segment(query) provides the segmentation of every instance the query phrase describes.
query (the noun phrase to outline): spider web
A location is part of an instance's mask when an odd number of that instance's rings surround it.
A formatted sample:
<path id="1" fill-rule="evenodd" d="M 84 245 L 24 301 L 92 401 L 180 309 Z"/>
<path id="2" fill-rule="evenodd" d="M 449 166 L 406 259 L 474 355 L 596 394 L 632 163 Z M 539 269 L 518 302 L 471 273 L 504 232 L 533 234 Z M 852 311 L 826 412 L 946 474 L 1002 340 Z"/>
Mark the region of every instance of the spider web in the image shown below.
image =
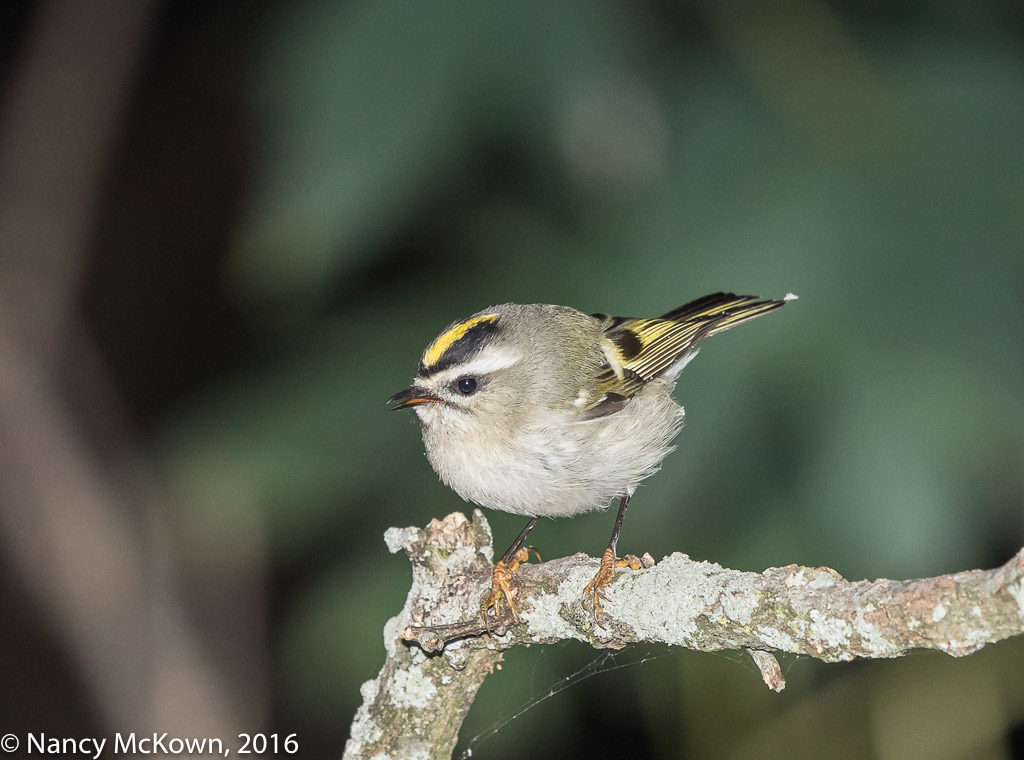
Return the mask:
<path id="1" fill-rule="evenodd" d="M 648 648 L 641 653 L 634 648 L 623 650 L 603 650 L 580 668 L 544 687 L 538 687 L 537 674 L 549 648 L 543 648 L 533 666 L 533 695 L 518 707 L 497 719 L 466 742 L 465 748 L 457 757 L 461 760 L 473 760 L 475 751 L 480 749 L 481 745 L 525 714 L 564 691 L 594 676 L 628 668 L 644 665 L 649 662 L 681 654 L 680 650 L 666 647 L 660 651 Z M 736 664 L 760 678 L 760 672 L 748 654 L 742 651 L 724 650 L 705 653 L 717 656 Z M 780 660 L 785 674 L 799 661 L 806 658 L 798 656 L 788 656 Z"/>
<path id="2" fill-rule="evenodd" d="M 472 760 L 475 751 L 483 743 L 528 712 L 549 699 L 554 697 L 563 691 L 599 674 L 642 665 L 648 662 L 670 656 L 671 651 L 655 653 L 651 650 L 639 654 L 630 650 L 615 651 L 606 650 L 599 653 L 579 669 L 555 681 L 543 689 L 535 690 L 535 694 L 513 711 L 499 718 L 467 742 L 466 749 L 458 756 L 459 760 Z M 540 659 L 534 665 L 534 674 L 536 674 Z"/>

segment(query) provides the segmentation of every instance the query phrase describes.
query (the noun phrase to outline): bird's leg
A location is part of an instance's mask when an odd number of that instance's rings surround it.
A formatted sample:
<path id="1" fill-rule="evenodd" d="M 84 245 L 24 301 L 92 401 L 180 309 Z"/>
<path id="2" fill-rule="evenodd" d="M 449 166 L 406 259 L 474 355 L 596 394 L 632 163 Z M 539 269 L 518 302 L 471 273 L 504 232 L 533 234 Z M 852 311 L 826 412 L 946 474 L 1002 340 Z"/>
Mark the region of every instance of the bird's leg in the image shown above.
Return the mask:
<path id="1" fill-rule="evenodd" d="M 492 583 L 490 592 L 481 605 L 481 614 L 485 627 L 489 629 L 487 612 L 493 606 L 495 617 L 500 616 L 503 599 L 514 618 L 518 621 L 518 609 L 514 602 L 514 596 L 518 593 L 511 585 L 512 576 L 521 563 L 528 561 L 531 550 L 540 561 L 540 555 L 533 546 L 522 546 L 527 536 L 537 523 L 539 518 L 535 517 L 529 521 L 516 539 L 503 556 L 495 565 L 492 571 Z"/>
<path id="2" fill-rule="evenodd" d="M 601 601 L 608 601 L 603 590 L 613 581 L 615 568 L 628 567 L 634 570 L 638 570 L 644 567 L 641 559 L 631 554 L 619 559 L 616 554 L 617 542 L 630 497 L 628 492 L 621 499 L 611 538 L 608 545 L 601 558 L 599 570 L 595 576 L 583 591 L 584 598 L 583 605 L 586 610 L 586 600 L 591 600 L 594 617 L 603 613 Z"/>

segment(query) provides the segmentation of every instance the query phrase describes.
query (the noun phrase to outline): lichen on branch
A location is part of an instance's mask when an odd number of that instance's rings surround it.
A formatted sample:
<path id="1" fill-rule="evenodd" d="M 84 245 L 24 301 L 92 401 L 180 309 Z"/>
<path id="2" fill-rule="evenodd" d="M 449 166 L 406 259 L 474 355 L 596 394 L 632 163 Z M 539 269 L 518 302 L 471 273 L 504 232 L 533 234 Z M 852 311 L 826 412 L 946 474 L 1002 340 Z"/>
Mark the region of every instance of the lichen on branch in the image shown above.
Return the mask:
<path id="1" fill-rule="evenodd" d="M 965 656 L 999 640 L 1024 633 L 1024 548 L 999 569 L 967 571 L 917 580 L 848 581 L 831 568 L 790 565 L 757 573 L 733 570 L 675 552 L 648 569 L 621 571 L 609 588 L 603 614 L 596 618 L 581 602 L 580 592 L 596 570 L 598 560 L 582 554 L 520 567 L 515 578 L 520 621 L 507 615 L 484 623 L 479 616 L 480 600 L 488 588 L 493 551 L 490 527 L 478 509 L 471 520 L 456 512 L 423 528 L 389 529 L 385 539 L 391 552 L 404 550 L 413 565 L 413 582 L 403 610 L 385 626 L 386 662 L 377 679 L 362 685 L 364 701 L 356 716 L 344 758 L 396 757 L 408 752 L 423 757 L 450 757 L 461 724 L 480 685 L 510 646 L 575 639 L 599 648 L 621 648 L 634 643 L 664 643 L 701 651 L 744 649 L 751 654 L 767 685 L 777 691 L 785 686 L 773 652 L 790 652 L 828 661 L 897 657 L 915 649 L 936 649 L 954 656 Z"/>

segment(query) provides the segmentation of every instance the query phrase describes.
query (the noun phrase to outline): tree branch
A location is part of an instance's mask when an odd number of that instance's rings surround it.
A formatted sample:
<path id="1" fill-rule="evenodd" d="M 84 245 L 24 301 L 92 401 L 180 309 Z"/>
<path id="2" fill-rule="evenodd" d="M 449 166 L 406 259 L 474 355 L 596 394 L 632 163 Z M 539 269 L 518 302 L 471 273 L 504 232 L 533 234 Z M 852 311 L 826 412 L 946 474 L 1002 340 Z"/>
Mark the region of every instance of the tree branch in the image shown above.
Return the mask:
<path id="1" fill-rule="evenodd" d="M 803 654 L 829 662 L 866 658 L 895 658 L 915 649 L 936 649 L 958 657 L 970 654 L 989 644 L 1024 632 L 1024 548 L 1000 569 L 967 571 L 918 580 L 848 581 L 831 569 L 788 566 L 758 573 L 733 570 L 675 553 L 648 569 L 621 572 L 609 588 L 603 615 L 598 620 L 582 606 L 580 592 L 597 570 L 598 560 L 582 554 L 520 567 L 516 575 L 520 622 L 508 615 L 490 622 L 489 636 L 479 615 L 479 603 L 489 584 L 493 549 L 489 524 L 477 509 L 471 522 L 459 512 L 421 528 L 390 529 L 384 538 L 393 554 L 403 548 L 413 565 L 413 584 L 402 612 L 385 625 L 386 662 L 377 679 L 362 684 L 363 703 L 356 715 L 344 757 L 402 756 L 412 751 L 431 758 L 449 757 L 457 739 L 458 730 L 480 685 L 510 646 L 575 639 L 599 648 L 621 648 L 633 643 L 664 643 L 701 651 L 747 649 L 769 687 L 779 691 L 786 685 L 772 652 Z"/>

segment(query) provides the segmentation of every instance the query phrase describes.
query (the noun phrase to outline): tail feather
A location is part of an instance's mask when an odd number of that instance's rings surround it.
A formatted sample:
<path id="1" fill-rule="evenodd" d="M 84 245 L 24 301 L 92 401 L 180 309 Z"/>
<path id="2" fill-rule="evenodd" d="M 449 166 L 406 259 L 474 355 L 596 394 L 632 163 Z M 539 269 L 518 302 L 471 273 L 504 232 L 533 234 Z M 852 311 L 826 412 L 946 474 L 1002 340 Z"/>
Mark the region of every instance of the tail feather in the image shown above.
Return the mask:
<path id="1" fill-rule="evenodd" d="M 760 300 L 755 296 L 719 292 L 689 302 L 662 315 L 661 319 L 683 322 L 710 322 L 715 325 L 703 335 L 711 335 L 781 307 L 793 298 L 789 297 L 782 300 Z"/>

